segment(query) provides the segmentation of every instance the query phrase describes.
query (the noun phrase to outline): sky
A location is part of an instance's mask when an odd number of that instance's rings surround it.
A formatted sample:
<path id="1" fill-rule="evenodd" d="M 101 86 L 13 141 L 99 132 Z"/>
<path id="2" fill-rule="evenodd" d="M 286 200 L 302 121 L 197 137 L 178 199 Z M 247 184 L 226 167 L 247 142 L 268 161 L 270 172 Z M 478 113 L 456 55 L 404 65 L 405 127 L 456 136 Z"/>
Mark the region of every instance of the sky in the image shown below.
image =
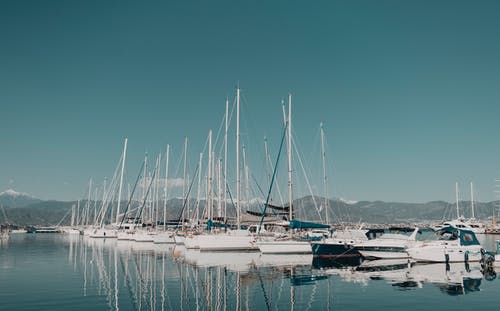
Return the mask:
<path id="1" fill-rule="evenodd" d="M 386 1 L 81 1 L 16 1 L 2 0 L 0 8 L 0 190 L 11 188 L 43 199 L 76 200 L 85 196 L 88 180 L 92 177 L 97 185 L 113 175 L 122 151 L 124 139 L 128 138 L 126 170 L 128 184 L 134 182 L 146 151 L 151 162 L 171 144 L 169 178 L 183 178 L 182 157 L 184 138 L 188 137 L 188 172 L 193 175 L 201 152 L 205 149 L 209 128 L 214 130 L 214 142 L 224 117 L 226 97 L 233 109 L 237 86 L 241 89 L 241 140 L 244 145 L 252 183 L 258 184 L 267 193 L 264 140 L 267 136 L 272 162 L 276 160 L 282 133 L 282 99 L 292 93 L 292 133 L 297 152 L 294 156 L 294 188 L 296 197 L 310 193 L 323 194 L 319 122 L 325 123 L 328 195 L 353 200 L 377 200 L 406 202 L 455 201 L 455 182 L 459 183 L 461 200 L 469 200 L 469 183 L 474 182 L 476 200 L 485 201 L 495 200 L 495 181 L 500 175 L 500 1 Z M 230 131 L 228 180 L 235 183 L 235 122 L 232 118 Z M 277 185 L 286 191 L 286 159 L 282 156 Z M 221 136 L 215 150 L 221 150 Z"/>

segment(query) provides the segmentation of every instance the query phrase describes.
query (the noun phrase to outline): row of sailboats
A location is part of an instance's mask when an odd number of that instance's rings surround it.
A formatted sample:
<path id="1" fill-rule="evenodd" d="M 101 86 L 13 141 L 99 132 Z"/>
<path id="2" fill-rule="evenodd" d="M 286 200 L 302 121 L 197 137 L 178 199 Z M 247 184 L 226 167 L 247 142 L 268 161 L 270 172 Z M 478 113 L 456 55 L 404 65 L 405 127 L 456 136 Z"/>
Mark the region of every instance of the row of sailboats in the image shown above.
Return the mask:
<path id="1" fill-rule="evenodd" d="M 264 254 L 304 254 L 346 256 L 367 252 L 367 257 L 388 256 L 392 258 L 409 257 L 409 249 L 418 229 L 414 233 L 413 238 L 407 239 L 394 235 L 377 240 L 367 241 L 366 231 L 360 229 L 337 231 L 327 239 L 320 242 L 311 243 L 300 234 L 303 229 L 329 229 L 330 225 L 302 222 L 295 219 L 293 165 L 292 96 L 288 95 L 288 111 L 283 102 L 283 134 L 279 151 L 270 181 L 268 194 L 260 216 L 260 221 L 242 226 L 242 216 L 248 213 L 242 213 L 242 171 L 244 171 L 246 184 L 249 176 L 245 150 L 240 143 L 240 88 L 236 92 L 235 108 L 236 112 L 235 158 L 235 188 L 236 196 L 234 204 L 236 216 L 232 224 L 228 222 L 227 211 L 228 195 L 227 166 L 229 119 L 229 105 L 227 100 L 224 122 L 224 165 L 221 156 L 215 157 L 212 129 L 207 136 L 207 154 L 205 204 L 205 210 L 200 212 L 203 153 L 200 153 L 199 163 L 190 181 L 187 172 L 187 138 L 184 145 L 184 158 L 182 194 L 183 203 L 178 220 L 169 226 L 167 212 L 170 144 L 165 155 L 165 176 L 162 190 L 161 186 L 161 156 L 157 156 L 156 163 L 149 174 L 147 154 L 132 191 L 128 196 L 125 210 L 121 211 L 124 171 L 127 148 L 127 138 L 118 165 L 108 187 L 104 187 L 100 210 L 94 212 L 94 224 L 85 230 L 83 234 L 93 238 L 113 238 L 143 242 L 184 244 L 187 249 L 198 249 L 203 252 L 217 251 L 246 252 L 259 251 Z M 267 216 L 266 209 L 272 207 L 270 199 L 279 160 L 284 142 L 286 142 L 288 197 L 288 206 L 281 207 L 281 211 L 289 213 L 285 217 L 266 221 Z M 321 127 L 321 138 L 324 188 L 325 196 L 325 220 L 329 223 L 327 182 L 323 125 Z M 192 210 L 190 197 L 196 176 L 198 180 L 198 193 L 194 210 Z M 141 200 L 132 200 L 139 180 L 142 188 Z M 116 211 L 109 210 L 116 190 L 118 191 Z M 108 223 L 105 218 L 113 215 L 114 223 Z M 243 150 L 243 170 L 241 166 L 240 151 Z M 87 205 L 90 211 L 90 183 Z M 159 213 L 161 201 L 163 204 L 163 213 Z M 464 261 L 477 259 L 474 255 Z M 159 196 L 163 189 L 163 200 Z M 131 209 L 133 203 L 138 206 Z M 246 195 L 248 201 L 248 185 Z"/>
<path id="2" fill-rule="evenodd" d="M 80 221 L 87 226 L 82 230 L 83 234 L 92 238 L 116 238 L 120 240 L 131 240 L 139 242 L 170 243 L 183 244 L 189 249 L 198 249 L 202 251 L 259 251 L 270 254 L 296 254 L 311 253 L 311 244 L 296 236 L 296 232 L 305 228 L 318 228 L 315 223 L 313 227 L 304 227 L 305 223 L 301 223 L 294 219 L 293 191 L 294 184 L 292 176 L 293 169 L 292 158 L 292 107 L 291 94 L 288 98 L 288 113 L 283 103 L 284 134 L 282 141 L 286 140 L 288 187 L 288 207 L 275 207 L 268 202 L 272 187 L 271 182 L 268 198 L 262 213 L 242 213 L 242 170 L 245 174 L 246 194 L 248 203 L 248 185 L 249 175 L 245 149 L 240 143 L 240 88 L 236 92 L 235 108 L 236 114 L 235 156 L 236 174 L 235 199 L 233 203 L 236 214 L 233 225 L 228 221 L 227 212 L 228 201 L 232 201 L 232 197 L 226 197 L 230 193 L 227 180 L 228 137 L 229 123 L 229 104 L 227 99 L 224 126 L 224 156 L 215 157 L 213 145 L 212 130 L 209 131 L 206 173 L 205 210 L 201 213 L 200 206 L 201 200 L 200 196 L 203 153 L 200 153 L 199 163 L 190 183 L 188 180 L 186 160 L 187 150 L 187 137 L 184 146 L 184 172 L 182 189 L 183 207 L 177 223 L 173 223 L 167 219 L 167 213 L 170 145 L 168 145 L 165 157 L 165 174 L 163 187 L 163 198 L 160 198 L 160 176 L 161 156 L 158 156 L 152 174 L 148 173 L 147 154 L 132 191 L 129 195 L 124 209 L 122 205 L 123 184 L 127 147 L 126 138 L 119 163 L 109 185 L 104 187 L 100 208 L 97 207 L 97 191 L 95 200 L 91 200 L 92 179 L 90 182 L 86 208 Z M 198 174 L 198 191 L 195 208 L 191 211 L 192 203 L 190 197 L 196 174 Z M 139 180 L 143 193 L 139 200 L 133 200 Z M 274 216 L 265 213 L 266 208 L 280 208 L 281 212 Z M 116 189 L 118 193 L 115 211 L 110 208 Z M 241 166 L 240 150 L 243 150 L 243 170 Z M 163 213 L 159 213 L 161 203 L 163 201 Z M 322 132 L 322 145 L 324 157 L 323 127 Z M 245 226 L 241 225 L 243 216 L 245 217 Z M 326 218 L 328 221 L 328 207 L 326 207 Z M 330 228 L 326 224 L 320 228 Z M 254 218 L 253 224 L 247 221 Z M 326 172 L 324 178 L 326 184 Z"/>

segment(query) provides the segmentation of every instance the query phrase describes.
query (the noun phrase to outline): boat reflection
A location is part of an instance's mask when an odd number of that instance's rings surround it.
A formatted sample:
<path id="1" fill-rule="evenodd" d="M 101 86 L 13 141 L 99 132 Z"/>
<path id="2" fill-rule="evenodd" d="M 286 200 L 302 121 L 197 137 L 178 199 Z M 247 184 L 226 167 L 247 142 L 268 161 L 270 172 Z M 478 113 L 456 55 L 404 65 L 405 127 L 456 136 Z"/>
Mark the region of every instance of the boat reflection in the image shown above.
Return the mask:
<path id="1" fill-rule="evenodd" d="M 480 263 L 452 263 L 448 264 L 440 263 L 427 264 L 415 263 L 407 259 L 390 259 L 382 260 L 366 261 L 355 267 L 322 267 L 322 272 L 332 275 L 337 275 L 344 281 L 362 284 L 368 286 L 370 281 L 378 281 L 382 280 L 400 290 L 421 289 L 427 284 L 431 284 L 437 286 L 441 292 L 450 295 L 461 295 L 466 294 L 480 290 L 482 279 L 491 280 L 496 279 L 496 273 L 490 269 L 484 270 Z"/>

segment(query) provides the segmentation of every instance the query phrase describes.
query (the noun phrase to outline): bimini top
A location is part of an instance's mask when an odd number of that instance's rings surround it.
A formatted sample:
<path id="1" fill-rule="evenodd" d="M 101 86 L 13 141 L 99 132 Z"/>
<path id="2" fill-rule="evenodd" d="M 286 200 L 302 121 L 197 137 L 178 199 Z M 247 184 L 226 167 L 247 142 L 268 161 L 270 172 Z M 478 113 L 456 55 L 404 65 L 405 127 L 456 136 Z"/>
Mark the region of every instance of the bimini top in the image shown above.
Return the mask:
<path id="1" fill-rule="evenodd" d="M 474 232 L 469 230 L 462 229 L 458 229 L 454 227 L 448 226 L 449 227 L 444 227 L 438 230 L 437 232 L 441 237 L 441 239 L 455 240 L 458 239 L 460 240 L 460 244 L 465 246 L 474 245 L 480 245 L 480 244 Z"/>

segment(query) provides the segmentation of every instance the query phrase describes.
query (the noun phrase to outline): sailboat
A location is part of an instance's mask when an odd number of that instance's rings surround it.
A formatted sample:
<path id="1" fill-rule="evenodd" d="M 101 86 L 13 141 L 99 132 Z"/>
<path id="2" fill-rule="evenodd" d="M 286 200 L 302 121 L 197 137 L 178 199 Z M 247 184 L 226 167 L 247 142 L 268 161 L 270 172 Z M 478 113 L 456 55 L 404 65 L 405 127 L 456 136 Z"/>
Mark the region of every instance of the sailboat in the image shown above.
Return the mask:
<path id="1" fill-rule="evenodd" d="M 293 237 L 294 230 L 313 226 L 314 228 L 318 228 L 318 224 L 306 223 L 300 222 L 293 219 L 293 191 L 292 168 L 292 133 L 291 129 L 292 111 L 291 95 L 288 96 L 288 119 L 285 124 L 287 132 L 287 145 L 288 167 L 289 209 L 289 235 L 286 237 L 260 237 L 256 244 L 262 254 L 310 254 L 312 251 L 309 241 L 298 240 Z M 319 226 L 323 228 L 328 228 L 329 226 Z"/>
<path id="2" fill-rule="evenodd" d="M 236 97 L 236 183 L 237 181 L 236 190 L 236 225 L 237 229 L 233 230 L 229 230 L 223 233 L 215 234 L 202 234 L 197 236 L 197 241 L 200 251 L 257 251 L 258 249 L 254 242 L 254 237 L 249 230 L 241 228 L 240 209 L 240 190 L 241 188 L 240 159 L 240 90 L 238 86 Z M 209 168 L 208 179 L 209 191 L 207 191 L 207 205 L 208 209 L 211 209 L 211 199 L 209 198 L 211 194 L 211 171 L 210 171 L 212 164 L 211 156 L 212 150 L 211 143 L 209 143 Z"/>

